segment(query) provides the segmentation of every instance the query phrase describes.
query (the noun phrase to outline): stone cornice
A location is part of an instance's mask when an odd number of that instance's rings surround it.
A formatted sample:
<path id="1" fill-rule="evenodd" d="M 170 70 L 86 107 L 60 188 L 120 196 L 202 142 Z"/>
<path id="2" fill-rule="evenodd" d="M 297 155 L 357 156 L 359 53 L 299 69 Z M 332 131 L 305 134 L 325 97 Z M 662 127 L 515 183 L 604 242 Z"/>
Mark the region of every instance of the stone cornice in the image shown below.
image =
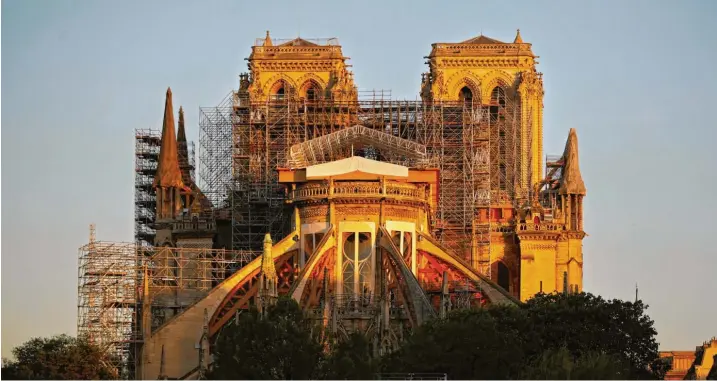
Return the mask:
<path id="1" fill-rule="evenodd" d="M 510 57 L 501 58 L 503 57 L 467 58 L 449 58 L 437 57 L 438 59 L 437 67 L 441 68 L 476 67 L 489 67 L 494 68 L 494 67 L 517 68 L 522 69 L 534 67 L 534 64 L 529 60 L 525 58 L 521 59 Z"/>
<path id="2" fill-rule="evenodd" d="M 522 56 L 537 57 L 532 53 L 531 44 L 527 43 L 517 44 L 472 44 L 450 43 L 434 43 L 429 58 L 444 56 L 458 56 L 462 54 L 471 54 L 505 56 Z"/>
<path id="3" fill-rule="evenodd" d="M 253 67 L 255 70 L 270 71 L 333 71 L 337 66 L 336 62 L 332 60 L 268 60 L 264 61 L 253 62 Z"/>
<path id="4" fill-rule="evenodd" d="M 563 232 L 564 236 L 568 239 L 578 239 L 582 240 L 586 235 L 587 234 L 583 231 L 566 231 L 568 232 Z"/>
<path id="5" fill-rule="evenodd" d="M 560 232 L 548 231 L 531 231 L 527 232 L 518 232 L 517 234 L 518 238 L 522 241 L 553 241 L 557 242 L 560 236 Z"/>
<path id="6" fill-rule="evenodd" d="M 273 46 L 269 47 L 259 46 L 252 47 L 252 52 L 251 56 L 266 54 L 286 54 L 284 53 L 296 54 L 337 53 L 341 56 L 343 56 L 341 46 L 311 46 L 307 47 L 287 46 Z"/>
<path id="7" fill-rule="evenodd" d="M 534 255 L 533 251 L 540 250 L 546 250 L 553 251 L 557 250 L 557 245 L 554 243 L 522 243 L 520 247 L 521 255 L 521 259 L 531 259 Z"/>

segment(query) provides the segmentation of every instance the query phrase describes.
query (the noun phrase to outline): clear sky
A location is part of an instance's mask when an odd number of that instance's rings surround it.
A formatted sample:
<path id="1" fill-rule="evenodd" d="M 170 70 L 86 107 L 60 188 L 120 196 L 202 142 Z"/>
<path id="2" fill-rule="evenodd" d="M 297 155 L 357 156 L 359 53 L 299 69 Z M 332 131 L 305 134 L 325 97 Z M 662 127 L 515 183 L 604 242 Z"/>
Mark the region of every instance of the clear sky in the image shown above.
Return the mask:
<path id="1" fill-rule="evenodd" d="M 633 299 L 636 282 L 658 329 L 661 349 L 690 349 L 717 334 L 717 253 L 712 235 L 717 232 L 717 149 L 716 95 L 717 81 L 717 1 L 474 1 L 452 2 L 404 1 L 252 1 L 6 1 L 2 10 L 2 355 L 31 337 L 76 332 L 77 249 L 87 241 L 89 223 L 95 222 L 100 240 L 132 241 L 133 229 L 133 129 L 161 127 L 166 87 L 172 86 L 175 108 L 185 106 L 189 140 L 198 140 L 198 107 L 216 105 L 237 83 L 254 40 L 270 29 L 273 37 L 339 37 L 361 89 L 392 89 L 394 98 L 416 99 L 430 43 L 461 41 L 480 34 L 511 42 L 517 28 L 539 57 L 545 90 L 545 153 L 561 154 L 570 127 L 577 128 L 580 146 L 580 164 L 588 192 L 585 202 L 585 290 L 611 298 Z"/>

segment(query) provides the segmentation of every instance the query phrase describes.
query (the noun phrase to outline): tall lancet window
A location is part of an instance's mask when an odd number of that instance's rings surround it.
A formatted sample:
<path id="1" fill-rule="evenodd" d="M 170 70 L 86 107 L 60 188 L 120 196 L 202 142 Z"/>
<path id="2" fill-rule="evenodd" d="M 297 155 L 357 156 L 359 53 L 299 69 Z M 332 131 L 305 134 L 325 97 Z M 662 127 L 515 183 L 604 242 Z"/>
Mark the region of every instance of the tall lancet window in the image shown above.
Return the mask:
<path id="1" fill-rule="evenodd" d="M 371 238 L 371 233 L 367 232 L 351 232 L 344 235 L 342 265 L 343 285 L 343 293 L 348 295 L 363 296 L 367 297 L 371 295 L 373 288 L 373 254 Z"/>
<path id="2" fill-rule="evenodd" d="M 473 99 L 473 93 L 472 91 L 469 87 L 465 86 L 460 90 L 459 98 L 465 103 L 470 105 Z"/>
<path id="3" fill-rule="evenodd" d="M 281 100 L 283 100 L 285 96 L 285 87 L 283 86 L 278 89 L 277 90 L 275 96 L 276 94 L 276 99 Z"/>
<path id="4" fill-rule="evenodd" d="M 506 102 L 505 90 L 501 87 L 496 87 L 492 90 L 491 95 L 490 110 L 491 122 L 496 123 L 498 120 L 499 115 L 503 108 L 505 108 Z"/>

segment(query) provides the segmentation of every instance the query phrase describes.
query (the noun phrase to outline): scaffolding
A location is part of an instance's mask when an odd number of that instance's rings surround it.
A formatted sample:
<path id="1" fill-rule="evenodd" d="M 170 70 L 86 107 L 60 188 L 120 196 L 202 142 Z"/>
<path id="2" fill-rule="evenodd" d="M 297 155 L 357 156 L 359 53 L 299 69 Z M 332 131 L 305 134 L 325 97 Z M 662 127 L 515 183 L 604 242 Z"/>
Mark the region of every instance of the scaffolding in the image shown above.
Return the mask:
<path id="1" fill-rule="evenodd" d="M 219 217 L 228 218 L 230 209 L 230 192 L 232 180 L 232 133 L 231 114 L 233 93 L 229 93 L 218 106 L 200 108 L 199 164 L 198 171 L 198 185 L 205 195 L 217 209 L 215 212 Z"/>
<path id="2" fill-rule="evenodd" d="M 156 206 L 156 196 L 153 183 L 158 164 L 161 141 L 161 131 L 153 129 L 135 129 L 135 150 L 134 217 L 134 239 L 140 246 L 149 247 L 153 245 L 156 232 L 152 226 L 155 220 Z M 195 178 L 195 143 L 190 141 L 187 145 L 188 158 L 179 157 L 180 163 L 186 163 L 186 169 L 191 179 Z M 180 150 L 180 155 L 184 151 Z"/>
<path id="3" fill-rule="evenodd" d="M 154 177 L 157 169 L 161 140 L 161 135 L 160 131 L 151 129 L 137 129 L 135 132 L 135 175 L 134 192 L 135 196 L 134 201 L 134 232 L 135 242 L 141 246 L 152 246 L 154 242 L 155 230 L 151 227 L 155 219 L 156 207 L 156 203 L 155 190 L 153 186 Z"/>
<path id="4" fill-rule="evenodd" d="M 520 123 L 524 118 L 516 93 L 497 88 L 486 102 L 462 101 L 453 102 L 403 101 L 391 100 L 388 92 L 361 93 L 357 101 L 341 102 L 326 99 L 300 100 L 290 96 L 273 98 L 265 102 L 252 102 L 246 93 L 232 92 L 216 107 L 200 108 L 200 180 L 204 191 L 232 223 L 232 248 L 237 249 L 259 250 L 265 233 L 280 237 L 289 234 L 291 219 L 284 207 L 285 196 L 277 181 L 277 168 L 317 163 L 344 158 L 356 153 L 403 165 L 438 168 L 440 172 L 440 196 L 437 208 L 432 215 L 432 232 L 445 246 L 484 273 L 490 273 L 489 258 L 492 224 L 502 219 L 500 208 L 517 208 L 527 200 L 530 193 L 526 171 L 530 169 L 529 155 L 524 154 L 530 136 L 529 123 Z M 344 144 L 348 140 L 365 145 Z M 373 135 L 375 139 L 357 139 Z"/>
<path id="5" fill-rule="evenodd" d="M 77 329 L 78 335 L 99 346 L 121 378 L 134 378 L 142 336 L 141 326 L 143 302 L 151 308 L 145 316 L 151 317 L 151 329 L 157 328 L 167 320 L 206 296 L 210 290 L 237 270 L 258 256 L 260 252 L 222 250 L 186 247 L 172 248 L 167 247 L 157 248 L 147 247 L 135 242 L 109 242 L 95 241 L 95 232 L 93 224 L 90 229 L 90 242 L 79 249 L 78 264 L 78 310 Z M 143 300 L 145 286 L 149 292 Z"/>

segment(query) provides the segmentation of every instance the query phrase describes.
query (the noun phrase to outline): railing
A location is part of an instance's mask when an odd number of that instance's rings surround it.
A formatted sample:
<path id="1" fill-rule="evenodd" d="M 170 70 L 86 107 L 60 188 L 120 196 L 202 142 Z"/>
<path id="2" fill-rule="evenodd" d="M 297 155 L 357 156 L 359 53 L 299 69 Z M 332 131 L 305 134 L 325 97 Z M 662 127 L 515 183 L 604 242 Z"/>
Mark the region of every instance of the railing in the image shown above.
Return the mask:
<path id="1" fill-rule="evenodd" d="M 293 200 L 301 200 L 313 198 L 323 198 L 328 197 L 329 193 L 329 189 L 328 185 L 322 184 L 310 184 L 299 187 L 293 193 Z"/>
<path id="2" fill-rule="evenodd" d="M 379 195 L 383 193 L 379 182 L 350 182 L 348 183 L 335 183 L 333 195 L 337 196 L 352 195 Z"/>
<path id="3" fill-rule="evenodd" d="M 329 184 L 309 184 L 298 187 L 292 194 L 292 200 L 297 201 L 320 198 L 355 197 L 386 197 L 425 202 L 427 197 L 425 189 L 411 184 L 407 184 L 391 182 L 385 184 L 385 193 L 379 182 L 336 182 L 334 185 L 333 194 L 330 194 L 330 188 Z"/>

